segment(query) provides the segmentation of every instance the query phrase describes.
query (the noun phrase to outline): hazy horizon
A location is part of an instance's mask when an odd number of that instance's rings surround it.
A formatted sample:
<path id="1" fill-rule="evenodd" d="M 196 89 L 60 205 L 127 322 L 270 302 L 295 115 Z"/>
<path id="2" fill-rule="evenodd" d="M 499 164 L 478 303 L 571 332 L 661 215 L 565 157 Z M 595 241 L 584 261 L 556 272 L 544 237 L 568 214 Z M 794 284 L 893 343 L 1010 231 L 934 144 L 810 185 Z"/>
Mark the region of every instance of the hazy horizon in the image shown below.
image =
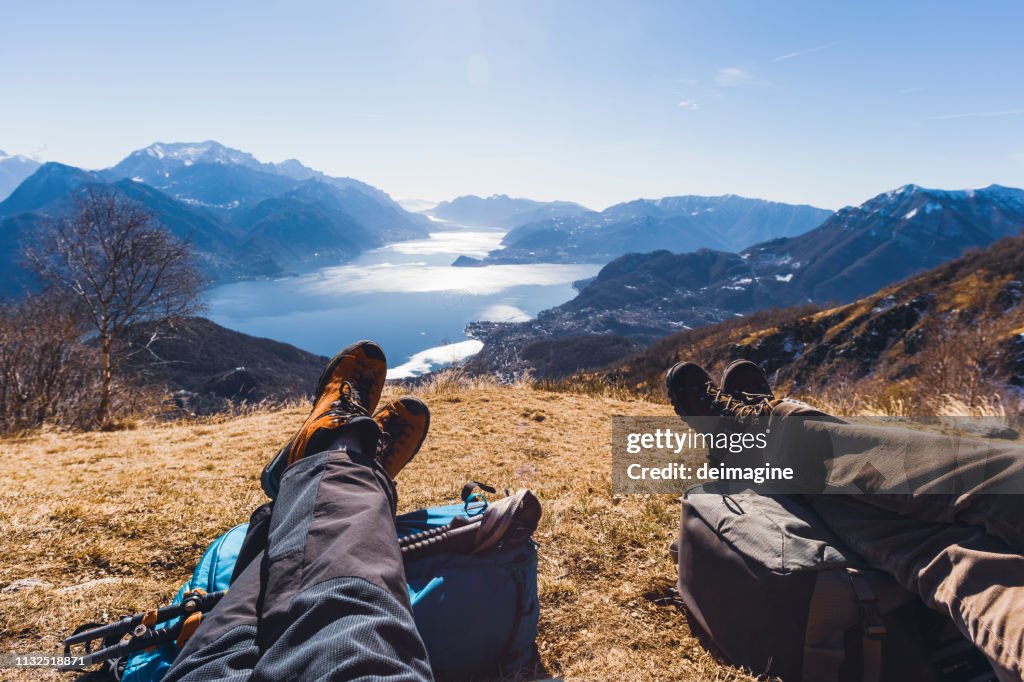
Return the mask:
<path id="1" fill-rule="evenodd" d="M 421 197 L 408 197 L 396 196 L 385 187 L 377 185 L 377 188 L 386 192 L 406 210 L 414 212 L 427 212 L 440 203 L 468 196 L 487 198 L 502 196 L 514 199 L 527 199 L 543 201 L 573 201 L 589 209 L 600 211 L 623 202 L 619 201 L 609 204 L 593 205 L 561 197 L 550 199 L 539 199 L 535 196 L 521 196 L 502 191 L 497 191 L 486 194 L 463 193 L 436 199 L 425 199 Z M 823 206 L 803 201 L 788 201 L 769 197 L 745 195 L 734 192 L 725 192 L 717 194 L 700 196 L 736 196 L 795 204 L 803 204 L 830 210 L 837 210 L 849 205 L 858 205 L 878 195 L 906 185 L 916 185 L 926 189 L 961 191 L 984 188 L 994 184 L 998 185 L 1003 183 L 993 182 L 975 186 L 953 187 L 929 187 L 911 180 L 898 185 L 881 189 L 875 193 L 841 206 Z M 107 169 L 114 164 L 90 167 L 77 164 L 70 164 L 65 160 L 44 158 L 38 155 L 25 155 L 41 163 L 54 162 L 79 167 L 85 170 L 96 171 Z M 667 197 L 696 193 L 680 192 L 673 194 L 657 195 L 641 194 L 624 199 L 623 201 L 642 200 L 655 200 Z M 151 144 L 200 144 L 208 142 L 220 142 L 216 140 L 158 140 Z M 279 162 L 289 160 L 303 160 L 288 157 L 280 159 L 256 159 L 262 162 Z M 120 160 L 137 149 L 132 149 L 116 159 L 115 163 Z M 1024 186 L 1012 185 L 1023 190 Z M 365 179 L 348 175 L 358 180 Z M 324 171 L 320 167 L 312 170 Z M 1 150 L 12 155 L 16 153 Z M 244 152 L 249 150 L 239 149 Z"/>
<path id="2" fill-rule="evenodd" d="M 854 6 L 799 2 L 776 6 L 755 3 L 423 2 L 180 3 L 170 6 L 38 2 L 8 8 L 0 57 L 9 67 L 0 74 L 0 89 L 9 105 L 0 112 L 0 150 L 88 168 L 109 167 L 135 149 L 161 142 L 216 140 L 270 162 L 293 158 L 332 175 L 355 177 L 379 187 L 397 199 L 437 202 L 468 194 L 574 201 L 595 209 L 641 197 L 729 194 L 836 209 L 908 183 L 947 189 L 1024 184 L 1024 48 L 1015 34 L 1024 14 L 1019 3 L 860 3 Z"/>

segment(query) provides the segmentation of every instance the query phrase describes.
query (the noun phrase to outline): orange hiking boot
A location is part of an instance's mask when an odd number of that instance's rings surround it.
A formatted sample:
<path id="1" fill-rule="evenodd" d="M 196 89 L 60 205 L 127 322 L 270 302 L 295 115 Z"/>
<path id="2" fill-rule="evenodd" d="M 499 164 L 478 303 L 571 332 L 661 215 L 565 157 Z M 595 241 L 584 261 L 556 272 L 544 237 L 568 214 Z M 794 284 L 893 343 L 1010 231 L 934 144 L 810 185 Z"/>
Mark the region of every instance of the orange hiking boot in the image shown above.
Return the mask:
<path id="1" fill-rule="evenodd" d="M 373 416 L 383 434 L 379 443 L 378 456 L 388 476 L 393 479 L 413 459 L 425 440 L 430 425 L 430 416 L 428 406 L 417 398 L 407 396 L 389 402 L 380 408 Z"/>
<path id="2" fill-rule="evenodd" d="M 312 411 L 294 437 L 287 442 L 265 468 L 261 476 L 261 485 L 271 500 L 277 496 L 281 476 L 286 468 L 303 457 L 327 449 L 337 435 L 337 430 L 353 421 L 370 422 L 369 415 L 377 405 L 385 382 L 387 368 L 385 355 L 378 345 L 370 341 L 359 341 L 342 350 L 329 363 L 318 380 Z"/>

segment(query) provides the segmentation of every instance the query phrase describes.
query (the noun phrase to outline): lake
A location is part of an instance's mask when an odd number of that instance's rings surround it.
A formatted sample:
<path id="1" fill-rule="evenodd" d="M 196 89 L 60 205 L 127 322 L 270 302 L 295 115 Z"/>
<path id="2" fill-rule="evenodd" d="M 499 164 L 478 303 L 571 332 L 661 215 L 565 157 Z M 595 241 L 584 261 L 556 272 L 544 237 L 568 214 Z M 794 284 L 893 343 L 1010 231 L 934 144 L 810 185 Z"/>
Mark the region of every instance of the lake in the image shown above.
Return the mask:
<path id="1" fill-rule="evenodd" d="M 571 282 L 594 276 L 602 266 L 595 264 L 567 264 L 494 265 L 481 267 L 450 267 L 459 254 L 479 258 L 499 247 L 504 230 L 461 228 L 442 224 L 428 238 L 391 244 L 365 253 L 351 262 L 288 278 L 233 283 L 213 288 L 208 295 L 209 315 L 216 323 L 248 334 L 283 341 L 314 353 L 330 356 L 353 341 L 366 338 L 379 342 L 389 357 L 389 378 L 406 378 L 419 375 L 477 353 L 483 344 L 466 336 L 464 328 L 471 320 L 522 321 L 576 296 Z"/>

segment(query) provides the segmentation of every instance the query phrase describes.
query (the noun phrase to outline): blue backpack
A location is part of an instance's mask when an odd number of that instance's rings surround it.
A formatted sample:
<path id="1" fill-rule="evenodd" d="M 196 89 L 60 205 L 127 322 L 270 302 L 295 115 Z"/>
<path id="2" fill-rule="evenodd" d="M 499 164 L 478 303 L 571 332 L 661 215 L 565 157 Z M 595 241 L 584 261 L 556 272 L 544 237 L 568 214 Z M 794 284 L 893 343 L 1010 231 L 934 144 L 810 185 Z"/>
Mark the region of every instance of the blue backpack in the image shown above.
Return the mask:
<path id="1" fill-rule="evenodd" d="M 409 561 L 404 566 L 416 624 L 427 649 L 435 677 L 440 680 L 459 680 L 497 676 L 524 668 L 532 664 L 539 616 L 536 545 L 530 540 L 518 546 L 474 554 L 441 553 Z M 210 593 L 228 588 L 248 524 L 240 524 L 214 540 L 203 554 L 190 580 L 183 585 L 172 603 L 180 603 L 185 593 L 198 588 Z M 474 496 L 466 503 L 422 509 L 396 517 L 399 538 L 450 523 L 455 517 L 481 514 L 487 505 Z M 163 678 L 178 653 L 178 647 L 171 641 L 152 649 L 135 653 L 127 659 L 121 677 L 122 682 L 157 682 Z"/>

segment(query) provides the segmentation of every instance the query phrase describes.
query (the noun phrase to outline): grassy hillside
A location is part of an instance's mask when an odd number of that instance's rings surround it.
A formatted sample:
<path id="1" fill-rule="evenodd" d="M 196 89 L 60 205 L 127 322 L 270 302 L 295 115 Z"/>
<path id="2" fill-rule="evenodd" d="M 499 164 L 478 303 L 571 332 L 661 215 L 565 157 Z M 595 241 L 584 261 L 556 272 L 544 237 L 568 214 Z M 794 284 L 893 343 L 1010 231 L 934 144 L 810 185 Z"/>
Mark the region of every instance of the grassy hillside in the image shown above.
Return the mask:
<path id="1" fill-rule="evenodd" d="M 522 386 L 498 387 L 485 382 L 469 385 L 441 380 L 418 389 L 433 411 L 433 428 L 420 455 L 399 478 L 400 511 L 456 500 L 462 482 L 477 478 L 501 488 L 531 487 L 544 503 L 544 517 L 536 538 L 540 545 L 541 631 L 538 643 L 542 663 L 550 676 L 590 680 L 750 680 L 746 675 L 717 663 L 689 632 L 685 616 L 671 597 L 676 574 L 667 552 L 676 531 L 680 504 L 675 496 L 613 497 L 610 492 L 610 416 L 670 414 L 668 406 L 640 401 L 546 392 Z M 0 651 L 56 651 L 61 637 L 80 622 L 111 619 L 169 601 L 209 541 L 246 517 L 263 499 L 256 476 L 268 457 L 305 417 L 305 408 L 293 408 L 216 421 L 142 426 L 125 432 L 72 434 L 48 431 L 24 439 L 0 441 L 0 594 Z M 3 589 L 21 579 L 43 580 L 50 585 L 15 591 Z M 0 671 L 0 679 L 19 679 L 13 671 Z M 45 677 L 36 671 L 23 679 Z"/>

